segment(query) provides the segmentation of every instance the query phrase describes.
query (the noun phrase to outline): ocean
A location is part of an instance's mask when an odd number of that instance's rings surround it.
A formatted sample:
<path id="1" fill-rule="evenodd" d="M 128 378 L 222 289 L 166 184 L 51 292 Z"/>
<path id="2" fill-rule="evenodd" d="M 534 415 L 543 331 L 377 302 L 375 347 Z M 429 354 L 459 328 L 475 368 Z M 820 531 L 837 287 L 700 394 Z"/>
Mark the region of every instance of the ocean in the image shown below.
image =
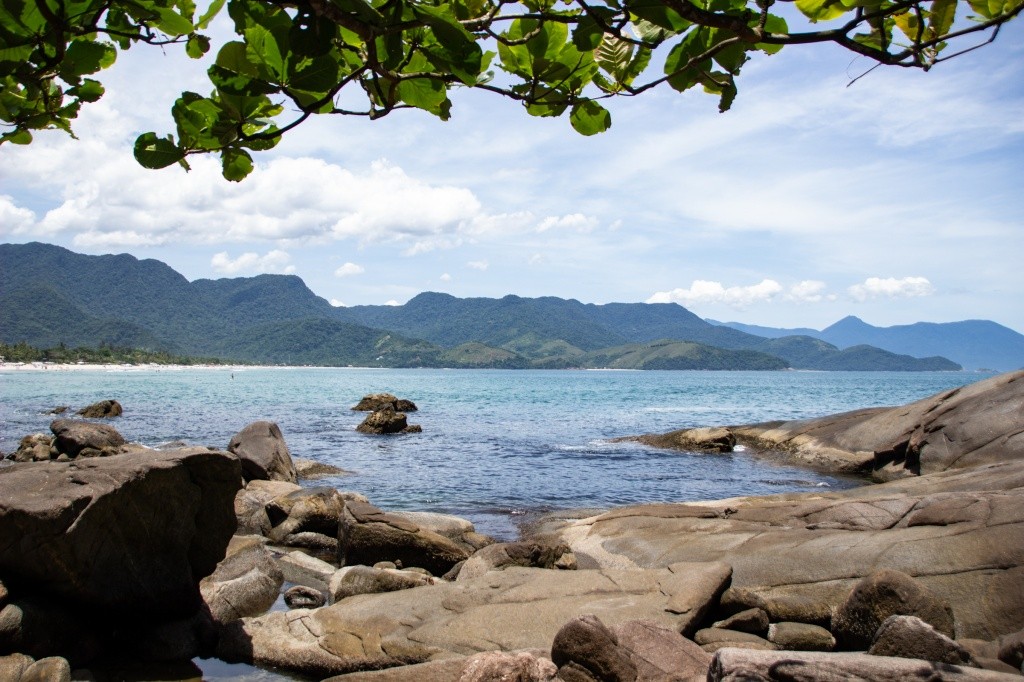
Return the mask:
<path id="1" fill-rule="evenodd" d="M 434 370 L 323 368 L 131 368 L 27 371 L 0 369 L 0 451 L 10 453 L 23 435 L 47 431 L 55 405 L 78 408 L 101 399 L 118 399 L 125 413 L 111 422 L 127 439 L 151 446 L 174 441 L 225 448 L 233 434 L 254 420 L 277 421 L 293 455 L 338 466 L 352 473 L 316 480 L 316 484 L 361 492 L 382 509 L 452 513 L 472 520 L 479 531 L 506 540 L 515 539 L 522 524 L 542 512 L 572 508 L 600 508 L 648 502 L 698 500 L 855 486 L 861 482 L 758 460 L 743 452 L 721 455 L 662 451 L 631 443 L 611 443 L 611 438 L 680 428 L 808 418 L 864 407 L 902 404 L 989 376 L 969 373 Z M 409 413 L 409 422 L 423 426 L 422 434 L 369 436 L 354 431 L 366 414 L 350 410 L 364 394 L 384 391 L 415 401 L 420 411 Z"/>

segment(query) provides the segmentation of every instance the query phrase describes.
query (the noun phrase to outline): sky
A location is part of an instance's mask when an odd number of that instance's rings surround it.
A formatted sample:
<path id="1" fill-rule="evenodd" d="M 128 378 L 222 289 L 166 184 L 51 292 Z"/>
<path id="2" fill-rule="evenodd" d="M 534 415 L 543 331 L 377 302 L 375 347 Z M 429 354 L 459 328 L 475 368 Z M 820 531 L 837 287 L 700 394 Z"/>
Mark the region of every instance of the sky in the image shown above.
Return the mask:
<path id="1" fill-rule="evenodd" d="M 850 85 L 873 64 L 835 46 L 790 46 L 773 56 L 760 55 L 745 66 L 733 110 L 719 115 L 715 95 L 661 89 L 610 103 L 613 125 L 605 134 L 582 138 L 566 120 L 531 118 L 515 103 L 485 92 L 454 92 L 451 121 L 442 122 L 421 111 L 400 111 L 378 121 L 318 116 L 288 134 L 276 149 L 256 155 L 256 171 L 240 184 L 222 179 L 217 158 L 196 158 L 189 173 L 176 166 L 155 172 L 138 167 L 130 151 L 139 132 L 172 133 L 170 106 L 182 90 L 209 91 L 203 63 L 186 59 L 178 48 L 135 47 L 100 77 L 108 90 L 101 102 L 86 106 L 74 127 L 78 140 L 56 131 L 40 133 L 29 147 L 0 146 L 0 242 L 49 242 L 86 254 L 123 253 L 161 260 L 191 280 L 275 273 L 299 275 L 314 292 L 336 305 L 399 304 L 426 290 L 463 297 L 556 296 L 587 302 L 677 302 L 705 318 L 773 326 L 823 328 L 849 314 L 879 326 L 989 318 L 1024 333 L 1024 20 L 1016 20 L 994 44 L 923 71 L 878 67 Z"/>

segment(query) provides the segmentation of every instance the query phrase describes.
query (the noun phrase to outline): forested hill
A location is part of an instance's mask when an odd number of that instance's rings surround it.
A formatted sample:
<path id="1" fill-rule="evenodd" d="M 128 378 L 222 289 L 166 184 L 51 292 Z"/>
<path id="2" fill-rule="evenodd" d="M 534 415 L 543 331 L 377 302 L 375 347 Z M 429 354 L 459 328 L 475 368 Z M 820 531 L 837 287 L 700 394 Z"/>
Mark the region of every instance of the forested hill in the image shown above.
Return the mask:
<path id="1" fill-rule="evenodd" d="M 918 359 L 866 346 L 841 350 L 826 342 L 805 336 L 770 339 L 707 323 L 676 304 L 588 304 L 552 297 L 531 299 L 518 297 L 459 299 L 446 294 L 423 293 L 402 306 L 333 307 L 295 276 L 274 275 L 190 282 L 166 264 L 127 255 L 87 256 L 49 244 L 0 244 L 0 341 L 47 348 L 59 345 L 134 347 L 180 354 L 267 363 L 382 366 L 505 367 L 610 367 L 648 369 L 777 369 L 787 367 L 814 369 L 959 370 L 958 366 L 943 358 Z"/>
<path id="2" fill-rule="evenodd" d="M 867 344 L 893 352 L 917 356 L 936 355 L 947 357 L 969 369 L 991 369 L 1001 371 L 1010 371 L 1024 367 L 1024 335 L 990 320 L 972 320 L 944 323 L 919 322 L 914 324 L 885 327 L 873 326 L 854 316 L 849 316 L 820 331 L 811 329 L 786 329 L 754 326 L 731 322 L 724 324 L 729 328 L 771 338 L 800 334 L 823 340 L 841 349 Z"/>

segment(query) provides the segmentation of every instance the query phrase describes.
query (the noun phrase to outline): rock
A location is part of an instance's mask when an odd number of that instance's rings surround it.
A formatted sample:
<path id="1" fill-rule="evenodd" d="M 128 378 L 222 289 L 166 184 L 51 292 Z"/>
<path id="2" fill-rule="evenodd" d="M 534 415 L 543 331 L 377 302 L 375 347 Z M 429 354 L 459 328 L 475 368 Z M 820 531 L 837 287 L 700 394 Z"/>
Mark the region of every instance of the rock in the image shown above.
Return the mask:
<path id="1" fill-rule="evenodd" d="M 865 650 L 871 645 L 876 633 L 886 619 L 894 615 L 907 615 L 916 616 L 951 638 L 954 633 L 953 615 L 949 605 L 905 573 L 884 568 L 867 576 L 856 585 L 845 601 L 837 610 L 833 619 L 833 631 L 839 644 L 846 649 Z"/>
<path id="2" fill-rule="evenodd" d="M 458 682 L 549 682 L 554 679 L 558 669 L 551 661 L 525 652 L 513 653 L 496 651 L 477 654 L 467 658 Z"/>
<path id="3" fill-rule="evenodd" d="M 353 473 L 343 469 L 332 465 L 308 459 L 300 458 L 293 458 L 293 462 L 297 475 L 298 479 L 305 480 L 333 476 L 349 475 Z"/>
<path id="4" fill-rule="evenodd" d="M 836 639 L 829 630 L 812 624 L 793 622 L 780 622 L 769 625 L 767 639 L 782 649 L 798 651 L 833 651 L 836 646 Z"/>
<path id="5" fill-rule="evenodd" d="M 15 653 L 4 656 L 0 656 L 0 680 L 12 682 L 19 682 L 22 674 L 35 660 L 31 657 L 25 654 Z"/>
<path id="6" fill-rule="evenodd" d="M 716 428 L 703 428 L 683 429 L 664 434 L 650 434 L 637 437 L 633 437 L 617 440 L 634 440 L 654 447 L 687 451 L 700 451 L 726 453 L 733 452 L 736 442 L 736 437 L 729 429 L 718 427 Z"/>
<path id="7" fill-rule="evenodd" d="M 724 644 L 726 646 L 731 646 L 735 644 L 750 644 L 768 650 L 780 648 L 776 645 L 763 638 L 751 633 L 713 628 L 706 628 L 696 632 L 693 638 L 696 643 L 700 645 Z"/>
<path id="8" fill-rule="evenodd" d="M 959 469 L 841 491 L 823 490 L 766 497 L 752 497 L 688 504 L 638 505 L 588 517 L 546 523 L 543 539 L 568 544 L 582 566 L 610 568 L 659 568 L 681 561 L 728 561 L 733 568 L 732 587 L 758 596 L 757 603 L 730 604 L 735 611 L 760 605 L 772 620 L 807 622 L 831 628 L 831 609 L 840 606 L 858 580 L 883 567 L 909 574 L 929 590 L 948 600 L 955 616 L 958 636 L 991 640 L 1024 627 L 1024 459 L 965 470 Z M 983 520 L 941 525 L 906 525 L 907 516 L 929 506 L 928 501 L 953 496 L 971 500 L 964 510 L 982 501 L 988 510 Z M 807 519 L 844 517 L 849 521 L 845 528 L 819 527 Z M 868 506 L 880 513 L 863 526 L 853 523 Z M 884 525 L 875 522 L 883 512 L 890 518 Z M 724 610 L 715 613 L 715 621 L 732 614 Z"/>
<path id="9" fill-rule="evenodd" d="M 234 536 L 227 547 L 227 554 L 213 573 L 200 581 L 200 590 L 215 622 L 221 624 L 247 616 L 264 614 L 276 601 L 284 580 L 283 572 L 268 550 L 261 536 Z"/>
<path id="10" fill-rule="evenodd" d="M 117 430 L 108 425 L 61 419 L 52 422 L 50 427 L 55 437 L 53 443 L 58 453 L 65 454 L 72 458 L 80 456 L 103 456 L 117 453 L 127 442 Z"/>
<path id="11" fill-rule="evenodd" d="M 0 524 L 5 537 L 18 537 L 18 543 L 0 542 L 0 575 L 13 594 L 25 591 L 60 600 L 70 608 L 91 610 L 97 614 L 147 619 L 191 616 L 202 604 L 197 582 L 215 570 L 235 529 L 233 501 L 241 479 L 236 457 L 199 447 L 173 451 L 129 452 L 118 457 L 46 463 L 27 463 L 0 469 Z"/>
<path id="12" fill-rule="evenodd" d="M 697 645 L 676 632 L 651 621 L 627 621 L 614 627 L 613 631 L 618 639 L 619 648 L 625 651 L 637 669 L 637 682 L 664 682 L 705 679 L 712 657 Z"/>
<path id="13" fill-rule="evenodd" d="M 69 662 L 61 657 L 46 657 L 31 663 L 22 673 L 18 682 L 71 682 L 71 668 Z"/>
<path id="14" fill-rule="evenodd" d="M 238 525 L 237 533 L 267 535 L 271 527 L 271 522 L 266 510 L 266 505 L 274 499 L 301 490 L 299 485 L 285 481 L 251 480 L 237 493 L 234 503 L 235 512 Z"/>
<path id="15" fill-rule="evenodd" d="M 992 682 L 1013 682 L 1014 677 L 973 668 L 939 664 L 920 660 L 872 656 L 864 653 L 761 651 L 726 648 L 716 652 L 707 677 L 708 682 L 812 682 L 850 680 L 861 680 L 875 682 Z"/>
<path id="16" fill-rule="evenodd" d="M 287 582 L 299 584 L 314 588 L 323 592 L 327 592 L 329 583 L 337 568 L 331 564 L 311 556 L 301 551 L 293 551 L 282 556 L 277 560 Z"/>
<path id="17" fill-rule="evenodd" d="M 284 592 L 284 599 L 289 608 L 296 609 L 307 609 L 318 608 L 326 604 L 326 598 L 324 594 L 318 590 L 302 585 L 295 585 Z"/>
<path id="18" fill-rule="evenodd" d="M 327 487 L 318 487 L 297 490 L 273 499 L 264 506 L 271 526 L 268 536 L 273 540 L 279 542 L 286 536 L 305 532 L 320 533 L 337 539 L 341 517 L 345 506 L 345 501 L 336 489 Z"/>
<path id="19" fill-rule="evenodd" d="M 346 503 L 339 538 L 341 546 L 339 564 L 371 566 L 380 561 L 400 562 L 404 566 L 418 566 L 426 569 L 435 575 L 443 575 L 457 563 L 469 558 L 469 552 L 442 535 L 422 528 L 399 517 L 393 516 L 370 504 L 351 501 Z"/>
<path id="20" fill-rule="evenodd" d="M 909 658 L 959 665 L 969 665 L 973 658 L 967 650 L 952 639 L 940 633 L 933 627 L 919 618 L 913 616 L 895 615 L 886 619 L 879 628 L 868 651 L 870 655 Z"/>
<path id="21" fill-rule="evenodd" d="M 817 419 L 731 428 L 740 441 L 760 449 L 789 452 L 799 461 L 839 471 L 874 471 L 883 481 L 907 473 L 919 474 L 1004 462 L 1024 456 L 1024 434 L 1021 430 L 1024 408 L 1024 370 L 999 375 L 964 387 L 946 391 L 905 406 L 893 408 L 871 408 Z"/>
<path id="22" fill-rule="evenodd" d="M 53 436 L 41 433 L 24 436 L 21 440 L 18 449 L 9 455 L 8 459 L 18 462 L 43 461 L 48 461 L 57 454 L 56 449 L 52 447 L 53 443 Z"/>
<path id="23" fill-rule="evenodd" d="M 119 402 L 115 400 L 103 400 L 77 411 L 77 415 L 87 418 L 111 418 L 121 416 L 123 412 L 123 408 Z"/>
<path id="24" fill-rule="evenodd" d="M 398 412 L 408 412 L 417 411 L 417 406 L 411 401 L 404 399 L 400 399 L 389 393 L 379 393 L 364 396 L 357 405 L 351 409 L 355 411 L 363 411 L 374 412 L 382 409 L 386 407 L 390 407 Z"/>
<path id="25" fill-rule="evenodd" d="M 691 636 L 704 620 L 719 597 L 728 586 L 732 576 L 732 566 L 719 562 L 695 563 L 680 562 L 669 566 L 672 577 L 668 590 L 672 594 L 666 607 L 667 612 L 680 615 L 679 632 L 685 636 Z"/>
<path id="26" fill-rule="evenodd" d="M 735 630 L 764 636 L 768 632 L 769 622 L 767 613 L 762 608 L 751 608 L 735 614 L 723 620 L 715 622 L 712 626 L 713 628 Z"/>
<path id="27" fill-rule="evenodd" d="M 232 438 L 228 446 L 228 451 L 236 455 L 241 463 L 243 477 L 247 481 L 256 479 L 265 480 L 277 480 L 296 483 L 297 477 L 291 456 L 279 427 L 275 423 L 264 421 L 257 421 L 246 426 Z"/>
<path id="28" fill-rule="evenodd" d="M 51 415 L 60 415 L 65 413 L 69 408 L 69 406 L 65 405 L 55 407 L 51 410 L 45 413 Z"/>
<path id="29" fill-rule="evenodd" d="M 416 572 L 373 568 L 365 566 L 352 566 L 339 569 L 331 576 L 328 589 L 329 601 L 333 604 L 355 595 L 389 592 L 434 584 L 436 579 Z"/>
<path id="30" fill-rule="evenodd" d="M 336 560 L 339 550 L 339 541 L 335 538 L 320 533 L 310 532 L 301 532 L 284 536 L 278 544 L 290 548 L 299 549 L 318 559 L 329 563 Z"/>
<path id="31" fill-rule="evenodd" d="M 386 406 L 368 415 L 355 429 L 361 433 L 380 435 L 388 434 L 421 432 L 423 429 L 408 424 L 406 414 L 402 412 L 396 412 L 391 406 Z"/>
<path id="32" fill-rule="evenodd" d="M 444 582 L 407 590 L 352 596 L 325 608 L 304 611 L 276 612 L 235 622 L 219 641 L 218 656 L 325 676 L 497 650 L 508 651 L 550 647 L 561 626 L 578 615 L 595 614 L 610 627 L 632 620 L 649 620 L 676 632 L 685 618 L 664 610 L 679 582 L 670 570 L 597 570 L 563 571 L 514 567 L 460 583 Z"/>
<path id="33" fill-rule="evenodd" d="M 558 668 L 560 675 L 563 668 L 570 667 L 582 668 L 597 682 L 634 682 L 637 677 L 637 670 L 627 653 L 618 646 L 618 637 L 610 630 L 595 615 L 584 615 L 569 621 L 558 631 L 552 644 L 551 659 Z"/>
<path id="34" fill-rule="evenodd" d="M 525 541 L 520 542 L 492 544 L 474 553 L 465 563 L 458 574 L 457 581 L 469 580 L 492 570 L 501 570 L 513 566 L 518 566 L 554 569 L 563 556 L 570 553 L 568 546 L 563 544 L 555 545 L 548 545 L 536 542 Z"/>
<path id="35" fill-rule="evenodd" d="M 109 624 L 94 616 L 98 623 L 90 622 L 79 614 L 63 605 L 35 597 L 13 599 L 0 610 L 0 655 L 18 652 L 37 658 L 60 655 L 75 661 L 87 661 L 101 654 L 112 634 Z"/>
<path id="36" fill-rule="evenodd" d="M 1005 636 L 1001 639 L 997 655 L 998 659 L 1018 669 L 1022 669 L 1024 665 L 1024 629 Z"/>

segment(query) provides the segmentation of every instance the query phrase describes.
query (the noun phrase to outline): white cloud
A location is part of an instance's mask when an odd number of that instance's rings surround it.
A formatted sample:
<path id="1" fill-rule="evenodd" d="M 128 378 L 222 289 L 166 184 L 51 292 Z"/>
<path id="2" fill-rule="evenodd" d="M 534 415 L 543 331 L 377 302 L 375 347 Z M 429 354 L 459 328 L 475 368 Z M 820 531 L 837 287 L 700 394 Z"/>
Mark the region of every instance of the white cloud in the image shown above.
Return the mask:
<path id="1" fill-rule="evenodd" d="M 486 271 L 489 266 L 489 262 L 486 260 L 480 260 L 478 261 L 471 261 L 466 264 L 469 268 L 481 271 Z"/>
<path id="2" fill-rule="evenodd" d="M 286 252 L 279 250 L 273 250 L 262 256 L 254 252 L 245 252 L 233 260 L 226 251 L 215 254 L 211 260 L 211 266 L 218 272 L 225 274 L 256 273 L 269 273 L 290 274 L 295 272 L 295 267 L 289 264 L 290 256 Z"/>
<path id="3" fill-rule="evenodd" d="M 544 254 L 540 253 L 535 253 L 530 256 L 528 260 L 528 264 L 532 266 L 536 266 L 544 264 L 548 262 L 547 258 Z"/>
<path id="4" fill-rule="evenodd" d="M 333 299 L 330 299 L 330 304 L 334 307 L 348 307 L 345 303 L 335 298 L 331 298 Z"/>
<path id="5" fill-rule="evenodd" d="M 397 301 L 398 300 L 392 299 L 385 302 L 384 305 L 389 306 L 398 306 L 402 305 Z"/>
<path id="6" fill-rule="evenodd" d="M 825 282 L 814 280 L 804 280 L 791 287 L 788 294 L 788 298 L 797 302 L 816 303 L 822 301 L 824 297 L 823 293 L 827 286 Z"/>
<path id="7" fill-rule="evenodd" d="M 357 264 L 350 262 L 346 262 L 335 270 L 334 275 L 337 277 L 345 277 L 358 275 L 365 272 L 365 268 Z"/>
<path id="8" fill-rule="evenodd" d="M 876 298 L 905 298 L 929 296 L 936 290 L 927 278 L 921 277 L 908 276 L 900 279 L 871 277 L 866 279 L 863 283 L 850 286 L 847 290 L 852 298 L 860 302 Z"/>
<path id="9" fill-rule="evenodd" d="M 444 273 L 440 276 L 439 280 L 445 282 L 449 282 L 452 280 L 452 276 L 448 273 Z"/>
<path id="10" fill-rule="evenodd" d="M 755 285 L 726 287 L 719 282 L 703 280 L 695 280 L 688 289 L 679 288 L 669 291 L 657 292 L 647 299 L 646 303 L 664 303 L 675 302 L 685 306 L 697 304 L 720 303 L 742 309 L 756 302 L 764 302 L 773 300 L 785 290 L 776 280 L 765 279 Z"/>
<path id="11" fill-rule="evenodd" d="M 10 195 L 0 195 L 0 234 L 10 234 L 14 235 L 29 232 L 36 221 L 36 216 L 34 212 L 28 209 L 17 206 Z"/>
<path id="12" fill-rule="evenodd" d="M 537 233 L 542 233 L 554 229 L 565 230 L 570 230 L 583 233 L 591 232 L 597 225 L 597 219 L 577 213 L 560 216 L 549 216 L 540 221 L 536 228 Z"/>

